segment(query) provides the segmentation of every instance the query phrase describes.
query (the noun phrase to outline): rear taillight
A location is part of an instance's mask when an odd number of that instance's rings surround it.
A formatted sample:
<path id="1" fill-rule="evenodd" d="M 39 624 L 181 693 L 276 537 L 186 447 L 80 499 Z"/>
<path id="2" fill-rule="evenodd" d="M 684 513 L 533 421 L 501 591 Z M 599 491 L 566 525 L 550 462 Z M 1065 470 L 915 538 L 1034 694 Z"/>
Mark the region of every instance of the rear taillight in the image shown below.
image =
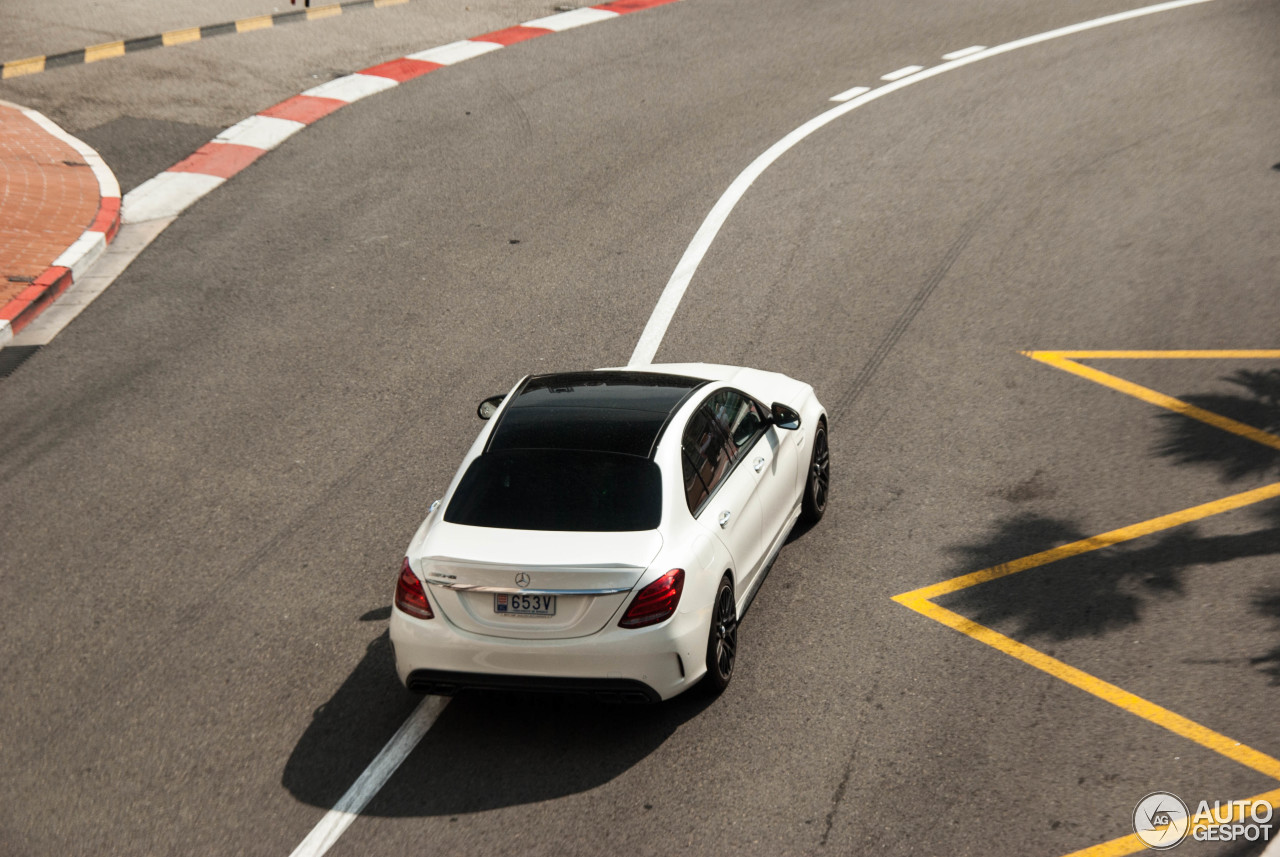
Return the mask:
<path id="1" fill-rule="evenodd" d="M 403 612 L 420 619 L 433 619 L 434 615 L 428 602 L 422 584 L 410 568 L 409 561 L 406 556 L 403 562 L 394 600 L 395 606 Z"/>
<path id="2" fill-rule="evenodd" d="M 682 590 L 685 572 L 681 569 L 673 569 L 638 592 L 619 623 L 623 628 L 640 628 L 659 623 L 671 617 L 677 609 Z"/>

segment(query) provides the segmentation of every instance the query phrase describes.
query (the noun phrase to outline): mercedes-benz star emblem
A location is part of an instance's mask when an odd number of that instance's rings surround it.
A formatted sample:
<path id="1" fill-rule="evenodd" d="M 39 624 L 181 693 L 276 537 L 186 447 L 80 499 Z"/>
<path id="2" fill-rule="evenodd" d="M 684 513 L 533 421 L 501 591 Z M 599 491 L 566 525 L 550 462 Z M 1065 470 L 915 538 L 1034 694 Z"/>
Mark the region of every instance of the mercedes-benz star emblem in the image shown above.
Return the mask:
<path id="1" fill-rule="evenodd" d="M 524 572 L 520 572 L 515 577 L 515 581 L 518 586 L 522 588 L 528 587 L 531 583 L 531 579 L 530 575 Z"/>

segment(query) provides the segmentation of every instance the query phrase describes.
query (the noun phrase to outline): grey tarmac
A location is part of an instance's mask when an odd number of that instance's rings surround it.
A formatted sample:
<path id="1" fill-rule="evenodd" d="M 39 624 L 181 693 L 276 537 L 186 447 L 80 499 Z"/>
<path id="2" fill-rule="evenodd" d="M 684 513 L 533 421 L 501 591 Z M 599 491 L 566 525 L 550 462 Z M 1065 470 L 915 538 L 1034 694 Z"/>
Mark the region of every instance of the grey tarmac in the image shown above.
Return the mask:
<path id="1" fill-rule="evenodd" d="M 742 626 L 739 672 L 725 696 L 630 709 L 537 695 L 459 696 L 329 854 L 1063 855 L 1132 833 L 1130 812 L 1149 791 L 1228 801 L 1276 790 L 1278 782 L 901 606 L 894 595 L 1278 480 L 1280 458 L 1028 358 L 1022 350 L 1274 348 L 1280 324 L 1280 121 L 1273 107 L 1280 66 L 1280 7 L 1268 0 L 1216 0 L 1009 53 L 896 92 L 833 123 L 786 154 L 743 197 L 701 265 L 656 358 L 758 365 L 810 381 L 832 411 L 833 499 L 826 519 L 785 547 Z M 971 45 L 994 45 L 1140 5 L 1109 0 L 861 3 L 689 0 L 510 47 L 348 106 L 291 139 L 187 211 L 73 324 L 0 385 L 0 851 L 17 855 L 289 854 L 363 770 L 416 704 L 393 677 L 385 620 L 404 544 L 475 435 L 474 404 L 528 372 L 624 364 L 666 280 L 709 209 L 747 163 L 850 88 Z M 1273 500 L 955 594 L 942 605 L 1268 755 L 1278 755 L 1280 505 Z M 41 108 L 140 177 L 180 142 L 149 152 L 121 117 L 216 130 L 306 87 L 320 68 L 351 69 L 551 12 L 499 4 L 418 39 L 416 2 L 300 27 L 220 39 L 2 82 L 0 97 Z M 1109 363 L 1120 376 L 1275 432 L 1274 360 L 1224 359 Z M 1185 843 L 1178 855 L 1258 855 L 1263 844 Z"/>

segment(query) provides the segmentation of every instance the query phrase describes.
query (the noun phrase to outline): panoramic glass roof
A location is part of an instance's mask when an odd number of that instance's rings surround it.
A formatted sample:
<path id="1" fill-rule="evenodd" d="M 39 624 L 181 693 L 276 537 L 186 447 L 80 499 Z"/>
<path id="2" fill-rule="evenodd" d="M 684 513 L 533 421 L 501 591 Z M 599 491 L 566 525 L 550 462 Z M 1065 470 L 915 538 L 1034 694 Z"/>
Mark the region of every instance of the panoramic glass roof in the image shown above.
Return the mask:
<path id="1" fill-rule="evenodd" d="M 591 450 L 649 457 L 670 415 L 693 390 L 707 382 L 700 379 L 646 372 L 606 371 L 555 374 L 531 377 L 507 406 L 489 441 L 488 451 L 523 449 Z"/>

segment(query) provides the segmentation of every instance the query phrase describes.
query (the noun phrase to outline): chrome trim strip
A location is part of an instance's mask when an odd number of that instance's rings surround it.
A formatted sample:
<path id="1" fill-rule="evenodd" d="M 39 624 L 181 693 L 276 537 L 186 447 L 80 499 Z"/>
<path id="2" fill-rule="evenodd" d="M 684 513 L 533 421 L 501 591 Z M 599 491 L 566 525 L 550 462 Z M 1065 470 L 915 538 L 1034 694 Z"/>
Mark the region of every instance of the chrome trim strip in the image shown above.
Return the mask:
<path id="1" fill-rule="evenodd" d="M 648 567 L 622 563 L 562 564 L 510 564 L 461 559 L 438 555 L 423 557 L 423 561 L 448 565 L 462 565 L 502 571 L 523 571 L 536 572 L 585 570 L 590 571 L 607 570 L 644 571 Z"/>
<path id="2" fill-rule="evenodd" d="M 516 587 L 475 585 L 469 584 L 444 582 L 431 579 L 425 581 L 430 585 L 461 592 L 474 592 L 481 593 L 578 596 L 596 596 L 611 595 L 629 592 L 635 587 L 608 588 L 604 589 L 523 589 Z"/>

